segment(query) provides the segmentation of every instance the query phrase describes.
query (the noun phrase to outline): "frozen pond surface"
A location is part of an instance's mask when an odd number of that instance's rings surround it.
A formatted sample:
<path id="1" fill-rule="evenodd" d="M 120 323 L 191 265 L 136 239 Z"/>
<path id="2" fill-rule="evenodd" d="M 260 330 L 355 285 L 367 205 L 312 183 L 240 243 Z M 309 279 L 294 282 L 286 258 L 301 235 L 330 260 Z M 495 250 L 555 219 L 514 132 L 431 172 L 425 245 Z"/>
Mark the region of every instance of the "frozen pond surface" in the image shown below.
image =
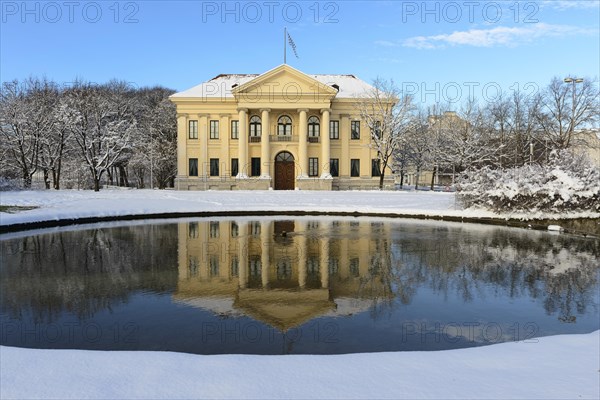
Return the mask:
<path id="1" fill-rule="evenodd" d="M 453 349 L 567 333 L 587 333 L 599 329 L 600 242 L 596 239 L 475 224 L 364 218 L 256 218 L 247 217 L 102 224 L 1 236 L 0 344 L 19 347 L 121 350 L 162 350 L 206 354 L 244 353 L 253 354 L 331 354 L 361 352 Z"/>

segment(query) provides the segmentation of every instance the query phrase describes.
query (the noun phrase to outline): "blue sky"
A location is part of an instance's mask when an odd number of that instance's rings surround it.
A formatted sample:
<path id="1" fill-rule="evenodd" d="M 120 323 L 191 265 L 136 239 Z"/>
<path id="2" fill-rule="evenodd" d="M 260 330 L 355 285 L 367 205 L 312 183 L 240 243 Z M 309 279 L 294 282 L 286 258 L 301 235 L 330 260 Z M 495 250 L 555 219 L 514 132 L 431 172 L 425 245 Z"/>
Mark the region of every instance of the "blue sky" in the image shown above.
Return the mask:
<path id="1" fill-rule="evenodd" d="M 287 28 L 297 46 L 299 58 L 288 47 L 288 64 L 308 73 L 352 73 L 369 82 L 378 77 L 391 79 L 426 102 L 462 99 L 471 91 L 478 98 L 493 98 L 498 88 L 508 92 L 518 87 L 529 92 L 547 84 L 552 77 L 572 75 L 597 78 L 600 70 L 600 1 L 504 1 L 490 2 L 468 1 L 399 1 L 377 2 L 345 1 L 271 1 L 241 2 L 203 1 L 82 1 L 28 2 L 3 0 L 1 5 L 0 76 L 2 81 L 42 75 L 66 85 L 78 76 L 97 83 L 117 77 L 138 86 L 161 85 L 181 91 L 223 73 L 262 73 L 283 62 L 283 27 Z"/>

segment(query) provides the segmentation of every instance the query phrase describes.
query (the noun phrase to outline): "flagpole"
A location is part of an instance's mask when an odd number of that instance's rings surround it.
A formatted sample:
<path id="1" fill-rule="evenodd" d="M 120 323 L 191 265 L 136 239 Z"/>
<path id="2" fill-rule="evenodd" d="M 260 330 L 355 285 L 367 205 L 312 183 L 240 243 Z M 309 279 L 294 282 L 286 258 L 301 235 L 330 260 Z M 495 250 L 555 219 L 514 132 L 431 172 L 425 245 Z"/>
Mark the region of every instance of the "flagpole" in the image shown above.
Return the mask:
<path id="1" fill-rule="evenodd" d="M 287 36 L 287 29 L 288 28 L 284 27 L 284 64 L 286 64 L 286 54 L 287 42 L 286 44 Z"/>

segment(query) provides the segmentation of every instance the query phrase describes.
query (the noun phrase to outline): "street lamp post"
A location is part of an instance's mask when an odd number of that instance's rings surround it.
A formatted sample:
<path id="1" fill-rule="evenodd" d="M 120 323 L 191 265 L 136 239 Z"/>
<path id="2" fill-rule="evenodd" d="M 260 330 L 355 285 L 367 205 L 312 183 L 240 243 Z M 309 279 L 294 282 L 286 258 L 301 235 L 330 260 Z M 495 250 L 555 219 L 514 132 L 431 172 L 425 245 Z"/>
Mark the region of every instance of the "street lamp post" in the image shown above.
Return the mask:
<path id="1" fill-rule="evenodd" d="M 576 85 L 577 83 L 581 83 L 585 80 L 582 78 L 578 78 L 568 77 L 564 79 L 565 84 L 566 83 L 572 83 L 572 113 L 569 130 L 569 142 L 573 133 L 575 122 L 576 89 Z"/>

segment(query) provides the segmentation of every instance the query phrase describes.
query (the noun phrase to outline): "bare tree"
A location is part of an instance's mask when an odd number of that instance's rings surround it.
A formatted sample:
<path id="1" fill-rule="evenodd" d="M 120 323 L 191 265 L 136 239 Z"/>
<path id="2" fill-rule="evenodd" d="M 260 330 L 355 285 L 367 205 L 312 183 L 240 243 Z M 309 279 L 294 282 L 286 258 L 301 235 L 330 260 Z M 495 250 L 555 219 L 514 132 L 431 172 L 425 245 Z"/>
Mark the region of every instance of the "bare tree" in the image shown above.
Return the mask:
<path id="1" fill-rule="evenodd" d="M 138 180 L 138 186 L 145 187 L 144 177 L 151 171 L 151 178 L 150 187 L 158 186 L 161 190 L 171 184 L 176 174 L 177 128 L 175 105 L 168 98 L 174 91 L 159 87 L 141 89 L 138 94 L 140 104 L 139 115 L 140 126 L 135 142 L 135 154 L 130 163 Z"/>
<path id="2" fill-rule="evenodd" d="M 392 81 L 377 79 L 373 85 L 373 89 L 357 100 L 357 108 L 362 120 L 365 121 L 370 131 L 370 148 L 375 149 L 377 153 L 379 181 L 379 189 L 383 187 L 387 167 L 392 164 L 394 155 L 402 143 L 402 138 L 405 133 L 411 118 L 411 113 L 414 107 L 412 97 L 404 95 Z"/>
<path id="3" fill-rule="evenodd" d="M 577 139 L 576 130 L 591 126 L 598 121 L 600 110 L 599 98 L 600 94 L 596 81 L 586 78 L 579 82 L 567 83 L 555 76 L 545 91 L 541 94 L 540 101 L 542 106 L 538 115 L 538 120 L 546 140 L 548 140 L 553 149 L 566 149 L 572 146 Z"/>
<path id="4" fill-rule="evenodd" d="M 431 143 L 429 139 L 429 127 L 428 123 L 429 117 L 426 110 L 420 109 L 412 120 L 403 143 L 407 150 L 407 154 L 409 165 L 415 169 L 415 190 L 418 190 L 418 186 L 421 173 L 430 163 Z"/>
<path id="5" fill-rule="evenodd" d="M 99 191 L 101 178 L 104 173 L 123 162 L 131 147 L 131 137 L 137 127 L 132 108 L 132 101 L 127 84 L 121 82 L 113 81 L 106 85 L 99 86 L 78 82 L 66 92 L 67 102 L 73 116 L 72 133 L 93 179 L 95 191 Z"/>
<path id="6" fill-rule="evenodd" d="M 15 81 L 7 82 L 3 84 L 0 97 L 0 131 L 2 135 L 2 145 L 7 151 L 11 160 L 20 171 L 24 188 L 30 188 L 33 176 L 38 170 L 40 151 L 40 138 L 49 129 L 50 119 L 47 114 L 47 110 L 36 109 L 42 104 L 36 104 L 37 96 L 31 96 L 32 91 L 36 90 L 44 84 L 32 78 L 22 83 Z"/>

